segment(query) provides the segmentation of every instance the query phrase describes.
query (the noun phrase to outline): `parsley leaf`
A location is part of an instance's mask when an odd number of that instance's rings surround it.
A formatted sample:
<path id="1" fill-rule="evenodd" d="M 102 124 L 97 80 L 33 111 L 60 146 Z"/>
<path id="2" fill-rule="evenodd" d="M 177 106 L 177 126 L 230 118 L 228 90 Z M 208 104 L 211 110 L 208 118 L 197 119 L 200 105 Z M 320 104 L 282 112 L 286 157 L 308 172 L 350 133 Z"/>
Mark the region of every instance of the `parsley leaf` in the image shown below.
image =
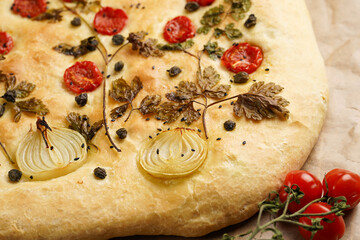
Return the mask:
<path id="1" fill-rule="evenodd" d="M 119 102 L 126 102 L 131 103 L 132 101 L 143 87 L 142 83 L 139 77 L 136 76 L 132 81 L 130 87 L 123 78 L 121 78 L 112 82 L 112 88 L 109 93 L 111 97 L 115 100 Z"/>
<path id="2" fill-rule="evenodd" d="M 48 20 L 48 22 L 53 23 L 59 22 L 61 21 L 63 16 L 60 14 L 65 10 L 61 8 L 59 9 L 50 9 L 45 12 L 40 14 L 32 19 L 38 21 L 43 21 Z"/>
<path id="3" fill-rule="evenodd" d="M 183 103 L 188 101 L 199 95 L 197 87 L 195 83 L 187 81 L 181 81 L 176 91 L 168 93 L 165 95 L 168 100 L 176 102 Z"/>
<path id="4" fill-rule="evenodd" d="M 66 43 L 62 43 L 52 48 L 54 50 L 65 55 L 74 56 L 72 57 L 77 58 L 86 54 L 90 52 L 95 51 L 98 44 L 98 41 L 95 39 L 97 38 L 93 36 L 91 37 L 90 37 L 81 41 L 80 44 L 81 45 L 73 46 L 72 46 Z"/>
<path id="5" fill-rule="evenodd" d="M 157 106 L 160 104 L 161 100 L 161 96 L 159 95 L 147 95 L 141 102 L 140 106 L 139 111 L 144 115 L 151 113 L 155 113 L 157 110 Z"/>
<path id="6" fill-rule="evenodd" d="M 206 96 L 211 98 L 220 99 L 228 95 L 228 93 L 230 90 L 230 85 L 217 85 L 220 81 L 220 76 L 212 66 L 206 67 L 203 71 L 202 77 L 198 77 L 198 84 L 205 95 Z"/>
<path id="7" fill-rule="evenodd" d="M 264 118 L 273 118 L 278 115 L 286 119 L 290 118 L 289 117 L 289 110 L 285 108 L 289 103 L 288 101 L 280 96 L 275 96 L 282 91 L 282 87 L 273 83 L 266 84 L 262 81 L 252 85 L 248 93 L 243 94 L 239 95 L 237 101 L 235 102 L 233 110 L 236 115 L 240 117 L 243 115 L 249 119 L 257 120 L 261 120 Z"/>
<path id="8" fill-rule="evenodd" d="M 17 122 L 20 120 L 22 111 L 23 112 L 35 113 L 38 115 L 42 116 L 46 115 L 49 111 L 46 106 L 45 106 L 41 100 L 34 98 L 32 98 L 27 100 L 15 102 L 14 105 L 15 114 L 14 121 Z"/>
<path id="9" fill-rule="evenodd" d="M 194 41 L 191 39 L 189 39 L 182 43 L 166 44 L 163 45 L 159 44 L 157 46 L 160 50 L 167 51 L 180 51 L 185 50 L 190 48 L 194 45 Z"/>
<path id="10" fill-rule="evenodd" d="M 221 58 L 225 50 L 224 49 L 224 48 L 219 47 L 217 42 L 211 42 L 205 45 L 204 46 L 204 50 L 208 53 L 210 58 L 214 60 Z"/>
<path id="11" fill-rule="evenodd" d="M 216 28 L 215 31 L 215 38 L 219 38 L 220 36 L 225 35 L 231 40 L 237 39 L 243 36 L 239 29 L 234 28 L 234 23 L 230 23 L 225 26 L 225 30 L 219 29 L 221 28 Z"/>
<path id="12" fill-rule="evenodd" d="M 92 125 L 90 123 L 89 117 L 86 115 L 81 115 L 77 113 L 73 112 L 72 112 L 67 115 L 66 119 L 70 125 L 69 128 L 74 130 L 78 132 L 84 137 L 87 142 L 90 142 L 103 125 L 103 120 L 96 122 Z"/>
<path id="13" fill-rule="evenodd" d="M 132 50 L 140 52 L 138 53 L 145 57 L 153 56 L 154 57 L 162 57 L 164 54 L 164 52 L 160 50 L 156 47 L 157 43 L 157 40 L 155 39 L 150 38 L 144 41 L 146 34 L 146 33 L 142 31 L 140 32 L 134 33 L 130 33 L 127 39 L 130 44 L 132 44 Z"/>

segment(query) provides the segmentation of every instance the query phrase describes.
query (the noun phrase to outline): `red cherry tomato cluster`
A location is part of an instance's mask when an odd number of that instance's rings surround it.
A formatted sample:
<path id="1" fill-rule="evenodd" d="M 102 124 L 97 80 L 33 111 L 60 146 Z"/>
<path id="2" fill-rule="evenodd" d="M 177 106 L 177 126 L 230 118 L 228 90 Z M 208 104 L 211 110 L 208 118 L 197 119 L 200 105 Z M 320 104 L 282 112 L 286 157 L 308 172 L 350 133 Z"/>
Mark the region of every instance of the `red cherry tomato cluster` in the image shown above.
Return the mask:
<path id="1" fill-rule="evenodd" d="M 322 197 L 320 196 L 338 197 L 342 196 L 346 197 L 348 206 L 350 204 L 350 209 L 354 208 L 360 201 L 360 177 L 358 174 L 342 169 L 334 169 L 325 175 L 322 184 L 317 177 L 307 171 L 299 170 L 288 173 L 284 181 L 284 186 L 280 191 L 279 196 L 281 201 L 285 202 L 289 194 L 285 190 L 285 186 L 293 186 L 294 189 L 297 185 L 304 194 L 304 198 L 300 199 L 300 203 L 292 202 L 289 204 L 288 211 L 293 213 L 299 210 L 312 201 Z M 316 233 L 313 240 L 338 240 L 344 235 L 345 229 L 345 224 L 342 216 L 336 216 L 334 213 L 324 216 L 331 221 L 322 220 L 320 223 L 324 228 Z M 316 202 L 307 207 L 304 213 L 308 213 L 312 214 L 329 212 L 331 207 L 329 204 L 321 202 Z M 299 227 L 300 233 L 306 240 L 311 239 L 311 232 Z M 311 220 L 306 217 L 300 217 L 299 222 L 304 224 L 311 225 Z M 317 216 L 311 216 L 311 218 L 320 218 Z"/>

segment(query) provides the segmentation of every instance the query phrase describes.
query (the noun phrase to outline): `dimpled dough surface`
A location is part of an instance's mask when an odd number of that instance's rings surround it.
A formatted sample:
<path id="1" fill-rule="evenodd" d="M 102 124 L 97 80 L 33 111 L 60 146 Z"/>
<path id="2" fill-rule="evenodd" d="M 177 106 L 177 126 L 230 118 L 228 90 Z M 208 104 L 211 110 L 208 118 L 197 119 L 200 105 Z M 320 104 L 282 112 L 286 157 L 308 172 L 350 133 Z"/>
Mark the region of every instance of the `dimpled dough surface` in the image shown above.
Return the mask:
<path id="1" fill-rule="evenodd" d="M 255 28 L 245 29 L 242 20 L 235 24 L 244 34 L 239 42 L 248 42 L 263 48 L 264 61 L 247 84 L 232 84 L 230 95 L 247 92 L 254 80 L 276 83 L 285 88 L 280 94 L 289 101 L 290 116 L 288 120 L 273 119 L 257 122 L 234 116 L 229 102 L 225 102 L 221 109 L 210 107 L 207 114 L 208 140 L 208 155 L 203 165 L 192 174 L 182 178 L 162 180 L 149 175 L 138 166 L 137 155 L 143 141 L 157 132 L 157 128 L 186 127 L 185 123 L 179 121 L 166 125 L 152 117 L 149 122 L 138 112 L 134 112 L 129 121 L 124 123 L 122 118 L 114 122 L 109 121 L 110 133 L 123 152 L 118 153 L 110 148 L 103 127 L 92 141 L 100 148 L 98 152 L 89 151 L 87 162 L 75 171 L 64 176 L 45 181 L 37 181 L 24 178 L 18 183 L 10 183 L 7 174 L 10 169 L 15 168 L 4 155 L 0 153 L 0 239 L 105 239 L 117 236 L 138 235 L 164 235 L 200 236 L 223 227 L 243 221 L 257 212 L 257 204 L 264 199 L 269 191 L 278 189 L 287 172 L 301 168 L 315 143 L 321 129 L 327 106 L 328 95 L 323 63 L 317 48 L 309 16 L 303 0 L 279 0 L 265 1 L 253 0 L 251 10 L 246 14 L 254 13 L 258 19 Z M 15 73 L 19 82 L 25 80 L 37 85 L 32 95 L 42 100 L 51 109 L 45 120 L 52 126 L 63 127 L 68 125 L 64 116 L 73 111 L 88 115 L 93 123 L 102 119 L 102 87 L 89 94 L 89 101 L 85 107 L 79 108 L 74 101 L 75 95 L 65 88 L 62 77 L 66 68 L 78 61 L 91 60 L 101 69 L 105 67 L 98 50 L 76 59 L 52 51 L 53 46 L 64 42 L 75 45 L 92 34 L 85 24 L 78 28 L 71 27 L 70 22 L 74 16 L 68 12 L 63 13 L 63 21 L 59 23 L 36 22 L 13 14 L 10 10 L 13 0 L 1 0 L 0 5 L 0 30 L 8 32 L 14 39 L 15 47 L 0 64 L 0 71 Z M 196 81 L 197 59 L 180 52 L 167 52 L 162 58 L 142 57 L 128 46 L 117 55 L 112 64 L 122 59 L 126 64 L 121 73 L 112 73 L 107 85 L 121 76 L 129 82 L 135 76 L 139 76 L 144 86 L 133 102 L 136 107 L 146 95 L 156 93 L 162 96 L 171 91 L 181 80 Z M 130 19 L 121 34 L 125 36 L 129 33 L 143 30 L 163 42 L 162 31 L 167 21 L 179 15 L 186 15 L 198 26 L 202 15 L 209 7 L 200 8 L 196 13 L 186 13 L 184 9 L 185 1 L 144 0 L 140 3 L 146 9 L 130 7 L 133 1 L 102 0 L 102 5 L 124 9 Z M 23 114 L 18 124 L 13 121 L 14 111 L 7 110 L 0 120 L 0 140 L 13 158 L 19 143 L 37 119 L 31 114 Z M 232 74 L 219 63 L 204 55 L 201 66 L 213 66 L 221 75 L 221 83 L 228 84 Z M 201 49 L 210 36 L 198 35 L 194 38 L 195 44 L 189 51 L 195 53 Z M 165 71 L 174 65 L 179 66 L 183 71 L 178 77 L 170 79 Z M 104 180 L 95 179 L 93 169 L 99 166 L 105 168 L 108 175 Z M 124 126 L 128 132 L 127 138 L 121 141 L 116 137 L 115 130 Z M 234 131 L 226 132 L 222 124 L 229 119 L 235 121 L 237 125 Z M 111 54 L 117 49 L 111 43 L 111 37 L 100 36 Z M 223 48 L 229 48 L 232 42 L 223 37 L 216 39 Z M 119 104 L 107 97 L 107 112 Z M 201 119 L 191 124 L 189 128 L 202 129 Z M 50 0 L 49 8 L 61 7 L 59 0 Z M 85 17 L 91 22 L 95 14 L 91 13 Z M 223 22 L 222 27 L 232 21 L 230 17 Z M 0 93 L 5 92 L 4 84 L 0 84 Z M 218 0 L 211 6 L 216 6 L 223 2 Z"/>

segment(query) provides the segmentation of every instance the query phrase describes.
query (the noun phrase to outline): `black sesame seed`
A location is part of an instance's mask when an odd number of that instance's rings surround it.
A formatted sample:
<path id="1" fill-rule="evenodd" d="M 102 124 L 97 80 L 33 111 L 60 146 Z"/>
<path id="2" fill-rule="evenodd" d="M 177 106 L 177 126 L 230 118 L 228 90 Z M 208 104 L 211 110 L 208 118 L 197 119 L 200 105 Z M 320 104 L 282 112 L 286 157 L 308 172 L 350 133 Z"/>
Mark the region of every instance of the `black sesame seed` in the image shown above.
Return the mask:
<path id="1" fill-rule="evenodd" d="M 149 118 L 144 119 L 147 121 L 148 121 L 151 119 Z"/>
<path id="2" fill-rule="evenodd" d="M 157 128 L 158 131 L 162 131 L 162 129 L 161 128 Z"/>
<path id="3" fill-rule="evenodd" d="M 84 142 L 81 146 L 81 148 L 84 148 L 85 146 Z"/>
<path id="4" fill-rule="evenodd" d="M 107 78 L 110 78 L 111 77 L 110 73 L 108 76 L 107 74 Z"/>
<path id="5" fill-rule="evenodd" d="M 124 36 L 120 35 L 122 34 L 116 34 L 118 35 L 114 35 L 112 38 L 112 43 L 115 45 L 121 45 L 123 44 L 125 39 Z"/>
<path id="6" fill-rule="evenodd" d="M 113 149 L 114 147 L 115 146 L 110 146 L 110 149 Z"/>
<path id="7" fill-rule="evenodd" d="M 267 68 L 266 67 L 265 71 L 269 71 L 271 69 Z"/>
<path id="8" fill-rule="evenodd" d="M 30 179 L 33 179 L 33 176 L 30 176 Z"/>
<path id="9" fill-rule="evenodd" d="M 224 127 L 226 131 L 230 131 L 234 130 L 235 126 L 236 128 L 236 124 L 235 122 L 231 120 L 227 120 L 224 124 Z"/>
<path id="10" fill-rule="evenodd" d="M 243 140 L 242 145 L 245 145 L 246 143 L 246 141 L 244 141 Z"/>
<path id="11" fill-rule="evenodd" d="M 181 157 L 184 157 L 184 154 L 181 154 Z"/>
<path id="12" fill-rule="evenodd" d="M 55 148 L 52 146 L 51 145 L 50 150 L 53 150 Z"/>
<path id="13" fill-rule="evenodd" d="M 76 161 L 80 159 L 81 158 L 78 157 L 74 158 L 74 161 Z"/>
<path id="14" fill-rule="evenodd" d="M 156 69 L 155 68 L 155 66 L 152 66 L 152 70 Z"/>
<path id="15" fill-rule="evenodd" d="M 152 136 L 149 136 L 150 139 L 152 139 Z"/>
<path id="16" fill-rule="evenodd" d="M 219 105 L 218 109 L 219 107 L 219 109 L 222 108 L 222 105 Z"/>
<path id="17" fill-rule="evenodd" d="M 77 27 L 81 25 L 81 19 L 78 17 L 74 17 L 72 21 L 71 20 L 71 25 Z"/>
<path id="18" fill-rule="evenodd" d="M 115 64 L 114 69 L 116 72 L 120 72 L 123 68 L 124 66 L 124 62 L 123 61 L 119 61 Z"/>
<path id="19" fill-rule="evenodd" d="M 171 128 L 166 129 L 169 131 L 170 129 Z"/>
<path id="20" fill-rule="evenodd" d="M 219 141 L 222 139 L 220 138 L 215 139 L 218 141 Z"/>
<path id="21" fill-rule="evenodd" d="M 158 150 L 157 148 L 156 153 L 159 154 L 159 149 Z"/>
<path id="22" fill-rule="evenodd" d="M 107 175 L 106 170 L 104 168 L 98 167 L 94 169 L 94 174 L 97 178 L 101 179 L 104 179 Z"/>
<path id="23" fill-rule="evenodd" d="M 201 133 L 201 129 L 196 130 L 200 133 Z"/>
<path id="24" fill-rule="evenodd" d="M 8 172 L 8 176 L 10 180 L 10 181 L 15 182 L 19 182 L 19 180 L 20 180 L 22 176 L 22 172 L 16 169 L 13 169 Z"/>
<path id="25" fill-rule="evenodd" d="M 88 96 L 87 93 L 81 93 L 81 94 L 75 97 L 75 100 L 77 104 L 81 107 L 85 106 L 86 105 L 88 100 Z"/>
<path id="26" fill-rule="evenodd" d="M 117 136 L 121 139 L 125 139 L 127 136 L 127 130 L 125 128 L 121 128 L 116 131 Z"/>
<path id="27" fill-rule="evenodd" d="M 195 152 L 195 149 L 191 149 L 191 151 Z"/>

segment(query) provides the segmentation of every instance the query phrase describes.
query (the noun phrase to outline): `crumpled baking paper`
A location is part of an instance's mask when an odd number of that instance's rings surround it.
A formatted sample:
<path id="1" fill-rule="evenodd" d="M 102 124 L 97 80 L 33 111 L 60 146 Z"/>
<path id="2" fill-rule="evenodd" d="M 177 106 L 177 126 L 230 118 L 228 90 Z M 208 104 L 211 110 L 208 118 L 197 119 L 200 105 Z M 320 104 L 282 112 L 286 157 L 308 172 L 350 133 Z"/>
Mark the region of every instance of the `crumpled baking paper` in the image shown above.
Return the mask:
<path id="1" fill-rule="evenodd" d="M 318 141 L 310 156 L 303 168 L 311 172 L 321 179 L 325 173 L 335 168 L 344 168 L 360 174 L 360 15 L 360 0 L 306 0 L 312 21 L 319 48 L 325 62 L 329 84 L 330 96 L 329 107 L 326 120 Z M 188 240 L 221 240 L 223 234 L 228 233 L 232 235 L 239 235 L 255 227 L 257 214 L 248 220 L 237 225 L 231 226 L 203 237 L 195 238 L 152 236 L 141 236 L 121 238 L 116 238 L 120 240 Z M 343 240 L 360 240 L 360 206 L 345 215 L 346 230 Z M 296 227 L 283 224 L 278 226 L 284 234 L 285 240 L 303 240 Z M 271 234 L 263 234 L 262 239 L 271 239 Z M 269 216 L 265 216 L 262 220 L 269 220 Z"/>

